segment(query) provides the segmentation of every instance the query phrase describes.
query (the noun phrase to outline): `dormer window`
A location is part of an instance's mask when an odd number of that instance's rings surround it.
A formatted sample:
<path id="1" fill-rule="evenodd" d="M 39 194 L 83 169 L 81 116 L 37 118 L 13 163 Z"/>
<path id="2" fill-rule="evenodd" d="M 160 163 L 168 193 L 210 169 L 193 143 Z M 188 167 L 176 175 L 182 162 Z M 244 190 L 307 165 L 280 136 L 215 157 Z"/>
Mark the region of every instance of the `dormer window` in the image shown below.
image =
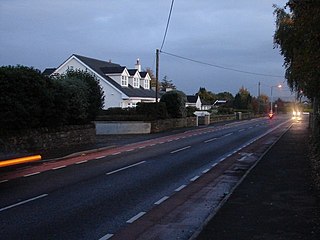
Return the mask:
<path id="1" fill-rule="evenodd" d="M 123 76 L 122 74 L 121 79 L 121 86 L 128 86 L 128 77 L 127 76 Z"/>
<path id="2" fill-rule="evenodd" d="M 133 86 L 134 88 L 138 88 L 139 86 L 139 78 L 135 77 L 133 79 Z"/>

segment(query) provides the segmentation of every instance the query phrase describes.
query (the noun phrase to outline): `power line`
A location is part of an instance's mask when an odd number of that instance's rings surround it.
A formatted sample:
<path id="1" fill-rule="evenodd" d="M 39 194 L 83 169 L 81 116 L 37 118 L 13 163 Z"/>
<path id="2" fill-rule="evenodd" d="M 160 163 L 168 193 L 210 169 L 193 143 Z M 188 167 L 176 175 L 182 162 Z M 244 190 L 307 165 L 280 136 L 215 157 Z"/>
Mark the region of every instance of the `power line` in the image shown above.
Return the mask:
<path id="1" fill-rule="evenodd" d="M 254 72 L 240 70 L 238 69 L 226 67 L 219 65 L 208 63 L 201 61 L 185 57 L 163 51 L 160 50 L 161 53 L 174 57 L 189 61 L 204 65 L 205 65 L 217 68 L 226 70 L 231 71 L 247 74 L 259 76 L 271 77 L 276 78 L 284 78 L 284 76 L 267 74 Z"/>
<path id="2" fill-rule="evenodd" d="M 160 48 L 160 52 L 161 51 L 164 45 L 168 29 L 171 17 L 173 7 L 174 1 L 175 0 L 172 0 L 169 14 L 167 21 L 166 27 L 162 43 Z"/>

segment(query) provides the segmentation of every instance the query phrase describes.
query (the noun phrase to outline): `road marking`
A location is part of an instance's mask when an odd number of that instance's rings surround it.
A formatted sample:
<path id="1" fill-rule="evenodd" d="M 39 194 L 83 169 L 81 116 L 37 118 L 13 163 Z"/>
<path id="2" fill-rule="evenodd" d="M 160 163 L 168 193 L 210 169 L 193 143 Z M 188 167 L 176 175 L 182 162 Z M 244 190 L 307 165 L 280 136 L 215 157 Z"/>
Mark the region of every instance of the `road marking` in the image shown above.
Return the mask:
<path id="1" fill-rule="evenodd" d="M 189 180 L 193 182 L 199 178 L 201 176 L 196 176 L 191 179 Z"/>
<path id="2" fill-rule="evenodd" d="M 155 146 L 157 144 L 152 143 L 154 144 L 150 144 L 149 146 Z"/>
<path id="3" fill-rule="evenodd" d="M 113 156 L 121 154 L 121 152 L 117 152 L 112 154 Z"/>
<path id="4" fill-rule="evenodd" d="M 234 133 L 229 133 L 224 135 L 221 137 L 226 137 L 232 135 Z"/>
<path id="5" fill-rule="evenodd" d="M 158 205 L 159 205 L 163 202 L 167 200 L 169 197 L 170 196 L 165 196 L 159 200 L 153 204 Z"/>
<path id="6" fill-rule="evenodd" d="M 181 148 L 170 152 L 171 154 L 179 152 L 187 149 L 191 148 L 191 146 L 188 146 Z"/>
<path id="7" fill-rule="evenodd" d="M 139 149 L 142 149 L 146 147 L 147 146 L 140 146 Z"/>
<path id="8" fill-rule="evenodd" d="M 106 173 L 106 175 L 110 175 L 124 170 L 137 166 L 146 162 L 147 161 L 142 161 L 137 163 L 121 168 L 116 170 Z"/>
<path id="9" fill-rule="evenodd" d="M 246 129 L 241 129 L 237 132 L 241 132 L 245 130 Z"/>
<path id="10" fill-rule="evenodd" d="M 100 156 L 95 158 L 96 159 L 101 159 L 107 156 Z"/>
<path id="11" fill-rule="evenodd" d="M 27 177 L 35 175 L 40 174 L 40 172 L 34 172 L 36 173 L 32 173 L 25 175 L 23 176 L 26 177 Z"/>
<path id="12" fill-rule="evenodd" d="M 74 164 L 81 164 L 87 162 L 89 160 L 85 160 L 77 162 Z"/>
<path id="13" fill-rule="evenodd" d="M 10 205 L 6 207 L 0 209 L 0 212 L 13 208 L 17 206 L 19 206 L 35 200 L 48 196 L 48 194 L 44 194 L 40 195 L 36 197 L 32 198 L 19 202 L 15 204 Z"/>
<path id="14" fill-rule="evenodd" d="M 6 180 L 1 180 L 0 183 L 8 182 L 10 180 L 4 179 Z"/>
<path id="15" fill-rule="evenodd" d="M 213 165 L 212 163 L 212 167 L 214 167 L 219 163 L 214 163 Z"/>
<path id="16" fill-rule="evenodd" d="M 140 213 L 128 220 L 127 223 L 132 223 L 147 213 L 145 212 L 140 212 Z"/>
<path id="17" fill-rule="evenodd" d="M 106 235 L 99 239 L 100 240 L 107 240 L 111 238 L 112 236 L 113 238 L 113 234 L 106 234 Z"/>
<path id="18" fill-rule="evenodd" d="M 219 138 L 211 138 L 213 139 L 209 139 L 203 142 L 207 143 L 218 139 Z"/>
<path id="19" fill-rule="evenodd" d="M 221 162 L 225 160 L 227 158 L 225 157 L 222 158 L 218 161 Z"/>
<path id="20" fill-rule="evenodd" d="M 65 168 L 67 166 L 65 165 L 61 166 L 60 166 L 52 168 L 52 170 L 57 170 L 63 168 Z"/>
<path id="21" fill-rule="evenodd" d="M 126 150 L 126 152 L 130 152 L 136 150 L 134 149 L 130 149 Z"/>
<path id="22" fill-rule="evenodd" d="M 185 189 L 186 185 L 182 185 L 173 191 L 177 192 L 181 191 L 184 187 Z"/>
<path id="23" fill-rule="evenodd" d="M 204 173 L 204 174 L 208 172 L 209 171 L 211 170 L 209 169 L 207 169 L 201 172 Z"/>

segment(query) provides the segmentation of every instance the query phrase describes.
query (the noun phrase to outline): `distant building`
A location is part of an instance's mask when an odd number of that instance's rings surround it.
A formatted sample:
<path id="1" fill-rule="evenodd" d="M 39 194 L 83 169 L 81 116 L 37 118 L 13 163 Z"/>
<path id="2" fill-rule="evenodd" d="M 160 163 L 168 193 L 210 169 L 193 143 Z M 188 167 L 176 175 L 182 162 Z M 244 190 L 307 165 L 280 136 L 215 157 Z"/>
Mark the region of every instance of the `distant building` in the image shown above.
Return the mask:
<path id="1" fill-rule="evenodd" d="M 134 69 L 127 69 L 126 67 L 113 63 L 110 61 L 105 61 L 74 54 L 70 57 L 56 69 L 50 68 L 45 69 L 43 73 L 47 75 L 57 75 L 66 73 L 69 70 L 79 70 L 86 71 L 94 75 L 98 80 L 104 92 L 105 101 L 104 102 L 104 109 L 115 107 L 127 108 L 128 107 L 135 107 L 138 102 L 155 102 L 155 91 L 150 88 L 150 84 L 151 78 L 147 72 L 141 71 L 141 67 L 139 59 L 137 61 Z"/>
<path id="2" fill-rule="evenodd" d="M 195 95 L 187 95 L 187 98 L 186 107 L 195 107 L 200 110 L 202 107 L 202 103 L 200 97 Z"/>

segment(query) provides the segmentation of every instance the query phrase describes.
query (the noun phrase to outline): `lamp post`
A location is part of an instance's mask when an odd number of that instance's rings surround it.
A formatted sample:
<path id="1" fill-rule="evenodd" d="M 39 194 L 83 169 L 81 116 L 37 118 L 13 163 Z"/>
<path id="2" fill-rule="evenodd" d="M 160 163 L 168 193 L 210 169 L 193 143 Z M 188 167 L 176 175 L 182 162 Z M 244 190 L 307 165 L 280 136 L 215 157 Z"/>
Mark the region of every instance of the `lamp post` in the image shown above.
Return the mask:
<path id="1" fill-rule="evenodd" d="M 276 87 L 281 88 L 282 86 L 280 83 L 279 85 L 273 86 L 271 86 L 271 94 L 270 109 L 270 113 L 273 113 L 273 97 L 272 93 L 273 91 L 273 87 Z"/>

